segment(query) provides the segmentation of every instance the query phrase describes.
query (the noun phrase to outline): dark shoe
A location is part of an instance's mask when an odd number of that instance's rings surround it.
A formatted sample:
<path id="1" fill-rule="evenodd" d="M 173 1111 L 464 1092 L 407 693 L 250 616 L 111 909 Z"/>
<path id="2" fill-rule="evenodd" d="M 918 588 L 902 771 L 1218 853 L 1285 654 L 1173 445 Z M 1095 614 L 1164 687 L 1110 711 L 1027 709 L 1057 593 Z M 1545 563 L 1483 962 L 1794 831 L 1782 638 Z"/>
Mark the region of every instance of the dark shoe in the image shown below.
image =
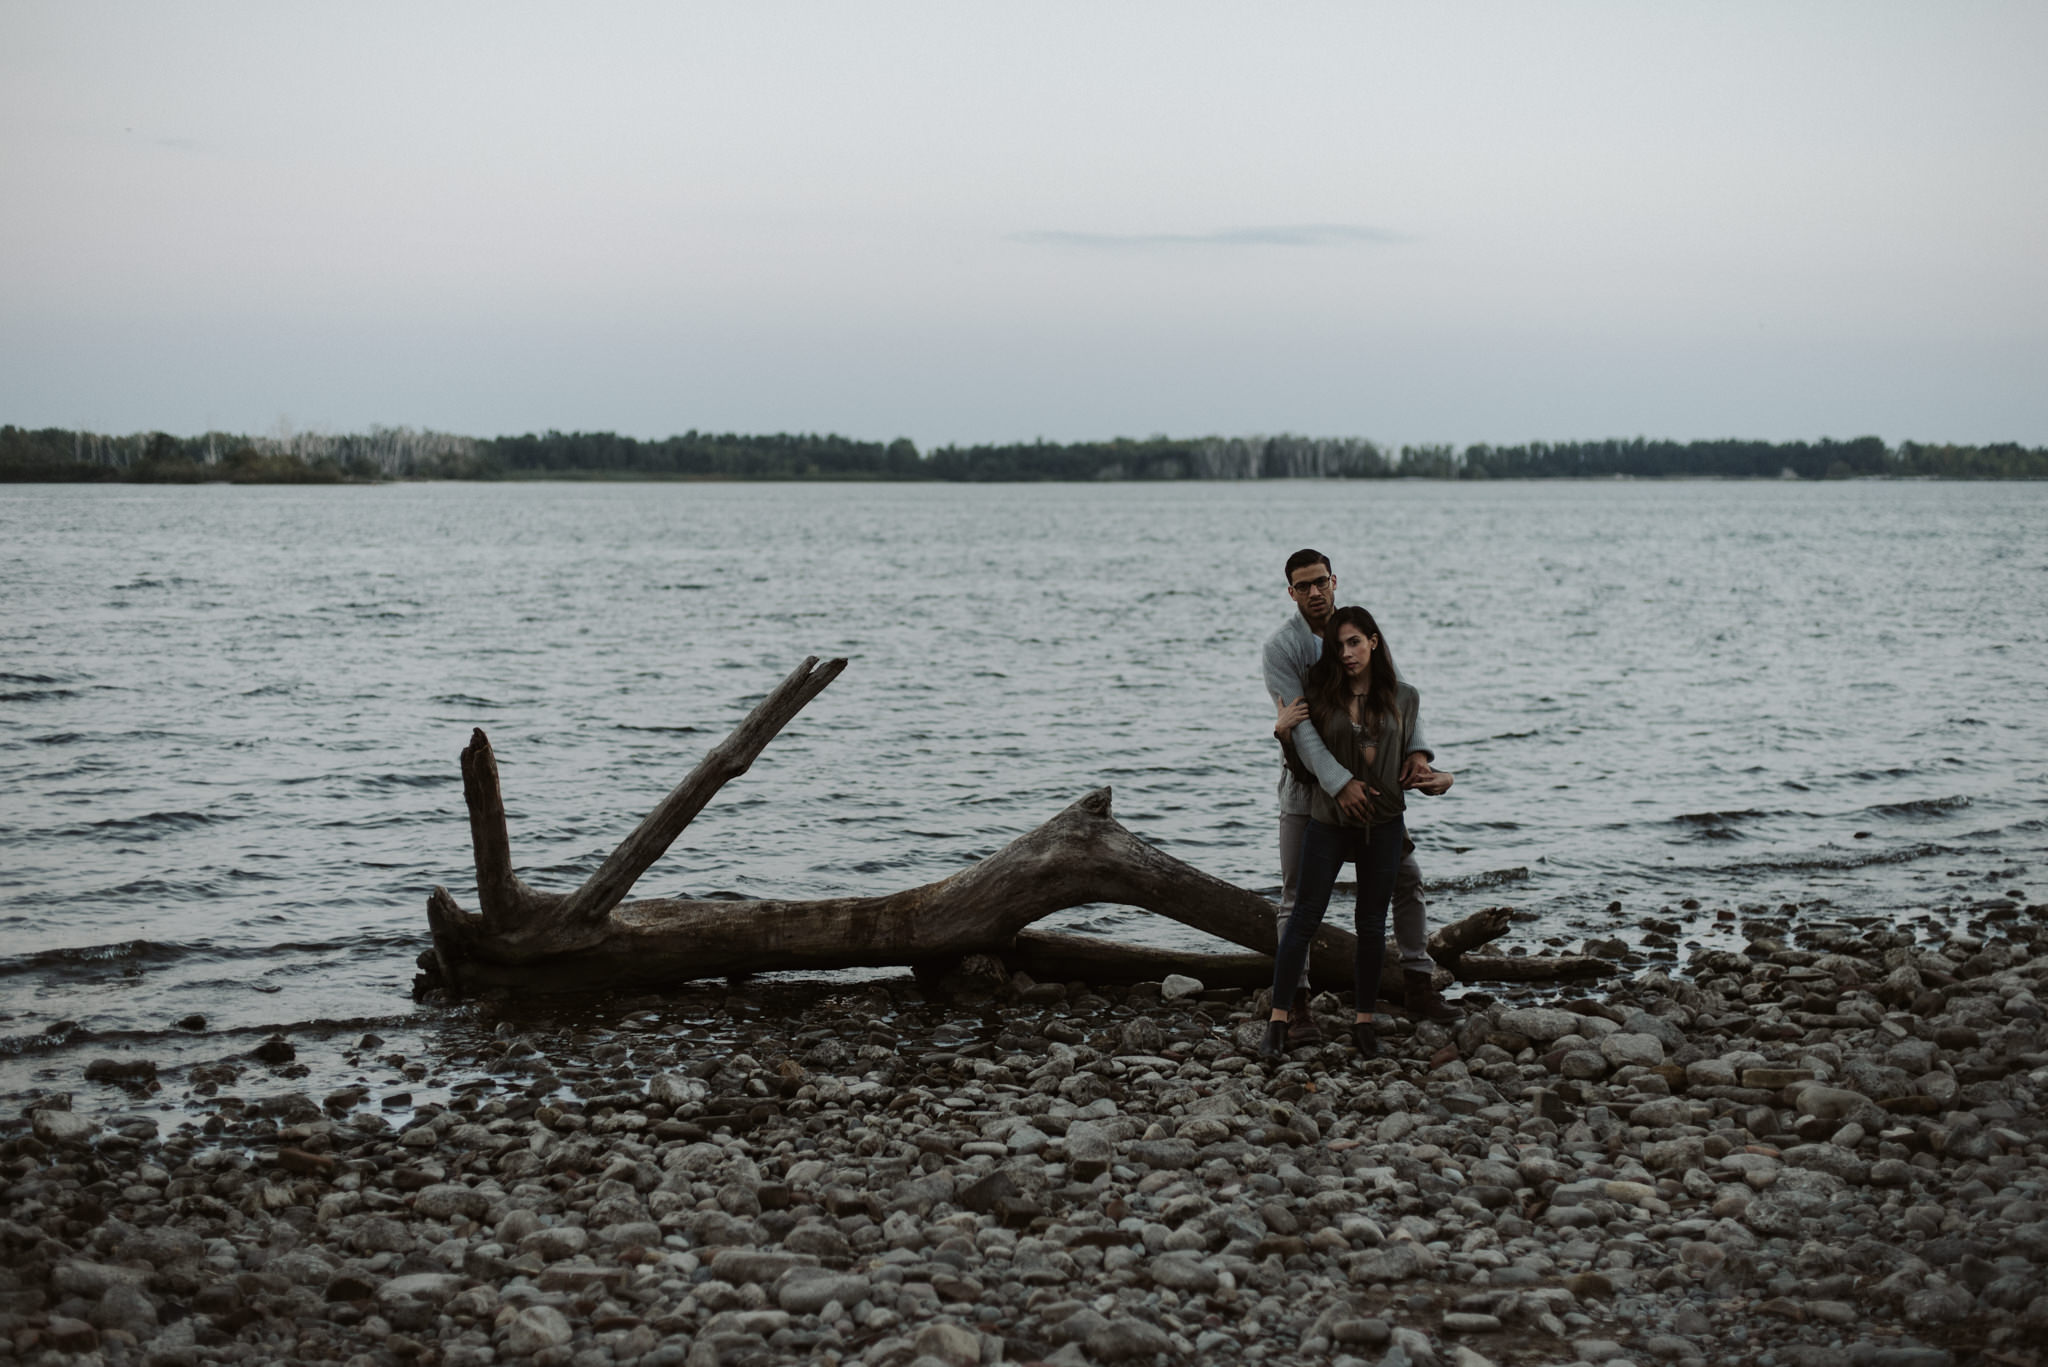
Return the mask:
<path id="1" fill-rule="evenodd" d="M 1379 1041 L 1373 1024 L 1369 1021 L 1354 1021 L 1351 1027 L 1351 1036 L 1352 1042 L 1360 1057 L 1367 1059 L 1379 1057 L 1381 1051 Z"/>
<path id="2" fill-rule="evenodd" d="M 1259 1047 L 1259 1055 L 1262 1060 L 1270 1062 L 1282 1059 L 1287 1051 L 1288 1022 L 1281 1020 L 1269 1020 Z"/>
<path id="3" fill-rule="evenodd" d="M 1435 986 L 1431 972 L 1417 970 L 1403 970 L 1404 1001 L 1408 1015 L 1413 1019 L 1426 1019 L 1434 1021 L 1450 1021 L 1460 1019 L 1462 1013 L 1444 1001 Z"/>
<path id="4" fill-rule="evenodd" d="M 1312 1014 L 1309 1003 L 1309 992 L 1304 989 L 1297 989 L 1289 1010 L 1286 1035 L 1288 1049 L 1316 1045 L 1323 1042 L 1324 1037 Z"/>

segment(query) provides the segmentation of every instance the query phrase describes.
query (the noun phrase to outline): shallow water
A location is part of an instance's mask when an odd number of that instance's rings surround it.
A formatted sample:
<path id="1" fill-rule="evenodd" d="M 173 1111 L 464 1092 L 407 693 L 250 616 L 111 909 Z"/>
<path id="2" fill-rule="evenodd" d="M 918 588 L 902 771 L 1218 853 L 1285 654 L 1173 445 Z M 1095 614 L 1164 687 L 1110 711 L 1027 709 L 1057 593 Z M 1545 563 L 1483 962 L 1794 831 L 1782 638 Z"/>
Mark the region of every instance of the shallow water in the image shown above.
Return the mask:
<path id="1" fill-rule="evenodd" d="M 851 656 L 852 665 L 687 832 L 639 891 L 783 896 L 881 892 L 946 875 L 1106 782 L 1131 829 L 1219 876 L 1262 889 L 1275 884 L 1273 746 L 1255 656 L 1287 610 L 1280 562 L 1304 542 L 1333 554 L 1344 599 L 1371 606 L 1423 706 L 1452 795 L 1410 805 L 1436 917 L 1507 901 L 1539 917 L 1516 940 L 1571 942 L 1671 913 L 1681 943 L 1713 934 L 1715 910 L 1827 899 L 1871 914 L 1948 915 L 2014 891 L 2039 901 L 2048 842 L 2048 485 L 1908 483 L 1408 483 L 1025 486 L 425 484 L 359 488 L 6 487 L 0 503 L 0 1096 L 74 1085 L 86 1058 L 130 1050 L 170 1063 L 242 1049 L 273 1028 L 435 1033 L 460 1019 L 407 998 L 431 885 L 475 905 L 456 756 L 473 725 L 488 728 L 502 768 L 519 870 L 543 888 L 576 882 L 747 708 L 806 654 Z M 1086 908 L 1063 923 L 1169 945 L 1193 933 L 1128 908 Z"/>

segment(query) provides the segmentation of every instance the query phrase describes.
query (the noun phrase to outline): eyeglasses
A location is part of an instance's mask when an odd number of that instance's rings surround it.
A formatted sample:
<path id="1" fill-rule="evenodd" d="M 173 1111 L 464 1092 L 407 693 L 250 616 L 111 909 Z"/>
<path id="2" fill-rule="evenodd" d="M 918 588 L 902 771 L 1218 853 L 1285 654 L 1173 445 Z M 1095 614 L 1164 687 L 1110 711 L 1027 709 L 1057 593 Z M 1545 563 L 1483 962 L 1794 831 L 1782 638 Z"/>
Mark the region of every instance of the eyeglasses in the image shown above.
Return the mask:
<path id="1" fill-rule="evenodd" d="M 1333 583 L 1333 579 L 1327 574 L 1313 579 L 1289 583 L 1290 591 L 1300 594 L 1320 591 L 1326 589 Z"/>

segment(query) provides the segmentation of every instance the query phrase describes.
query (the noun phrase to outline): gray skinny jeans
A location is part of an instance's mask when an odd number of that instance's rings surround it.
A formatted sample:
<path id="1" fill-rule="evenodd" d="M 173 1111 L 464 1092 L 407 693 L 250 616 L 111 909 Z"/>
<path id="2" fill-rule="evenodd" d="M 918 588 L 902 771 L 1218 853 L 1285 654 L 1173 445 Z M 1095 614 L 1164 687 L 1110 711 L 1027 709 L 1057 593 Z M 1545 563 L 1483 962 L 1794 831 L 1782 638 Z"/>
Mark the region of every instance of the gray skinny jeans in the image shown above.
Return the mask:
<path id="1" fill-rule="evenodd" d="M 1422 893 L 1422 876 L 1413 852 L 1404 853 L 1396 880 L 1391 906 L 1392 924 L 1403 970 L 1431 972 L 1436 966 L 1427 951 L 1426 909 Z M 1295 901 L 1302 842 L 1309 818 L 1305 813 L 1281 815 L 1279 834 L 1283 884 L 1275 936 L 1283 935 Z M 1308 966 L 1305 962 L 1298 987 L 1309 987 Z"/>

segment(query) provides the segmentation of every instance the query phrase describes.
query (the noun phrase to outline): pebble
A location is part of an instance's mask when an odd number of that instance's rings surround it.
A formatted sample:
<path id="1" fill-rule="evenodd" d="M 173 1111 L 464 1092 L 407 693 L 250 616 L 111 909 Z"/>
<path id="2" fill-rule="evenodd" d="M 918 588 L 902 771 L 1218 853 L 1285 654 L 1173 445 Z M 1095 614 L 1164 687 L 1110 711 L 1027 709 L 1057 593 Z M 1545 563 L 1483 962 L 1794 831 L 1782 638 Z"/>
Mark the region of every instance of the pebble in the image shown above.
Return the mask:
<path id="1" fill-rule="evenodd" d="M 784 1360 L 880 1367 L 1199 1361 L 1481 1367 L 1500 1361 L 1939 1365 L 1950 1353 L 1921 1343 L 1962 1326 L 2016 1352 L 2048 1335 L 2048 1040 L 2038 1008 L 2042 911 L 2000 921 L 2004 938 L 1914 941 L 1890 919 L 1835 916 L 1752 930 L 1750 952 L 1700 951 L 1686 972 L 1657 968 L 1567 1003 L 1523 988 L 1454 1022 L 1386 1031 L 1384 1059 L 1361 1067 L 1340 1041 L 1259 1065 L 1256 997 L 1174 976 L 1151 988 L 1029 983 L 953 1002 L 904 982 L 812 987 L 804 1010 L 759 1010 L 760 988 L 698 989 L 692 1009 L 738 1021 L 716 1048 L 658 1009 L 603 1025 L 502 1027 L 485 1085 L 437 1105 L 436 1062 L 303 1097 L 262 1068 L 189 1076 L 94 1065 L 108 1087 L 42 1097 L 0 1134 L 0 1348 L 99 1356 L 105 1364 L 313 1361 L 636 1367 Z"/>

